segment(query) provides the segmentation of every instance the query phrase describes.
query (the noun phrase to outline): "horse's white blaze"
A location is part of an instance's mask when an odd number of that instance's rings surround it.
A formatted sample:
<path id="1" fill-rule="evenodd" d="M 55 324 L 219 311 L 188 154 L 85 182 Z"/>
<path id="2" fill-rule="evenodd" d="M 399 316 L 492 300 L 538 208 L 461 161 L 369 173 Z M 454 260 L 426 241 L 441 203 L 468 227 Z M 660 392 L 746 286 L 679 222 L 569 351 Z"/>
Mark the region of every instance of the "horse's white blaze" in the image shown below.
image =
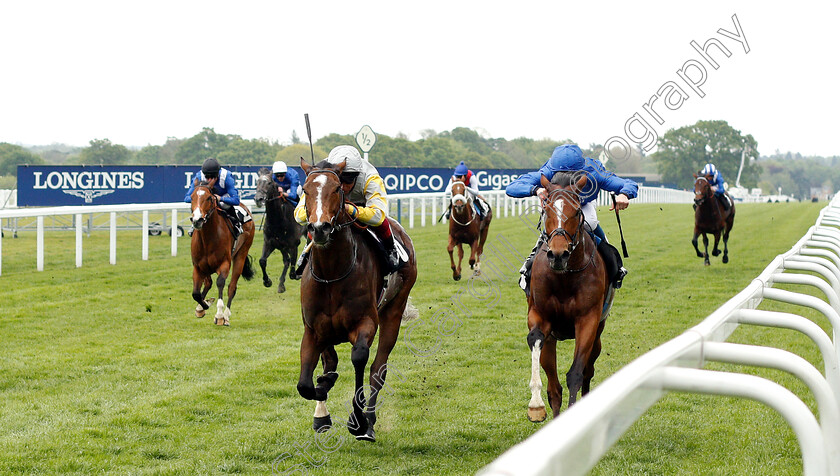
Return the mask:
<path id="1" fill-rule="evenodd" d="M 532 350 L 531 363 L 532 363 L 531 374 L 530 387 L 532 395 L 531 399 L 529 403 L 529 408 L 544 408 L 545 405 L 541 397 L 542 385 L 540 374 L 540 356 L 542 344 L 542 340 L 537 340 L 534 345 Z"/>
<path id="2" fill-rule="evenodd" d="M 327 409 L 325 401 L 316 401 L 316 403 L 314 417 L 317 418 L 329 416 L 329 413 Z"/>
<path id="3" fill-rule="evenodd" d="M 557 214 L 558 218 L 558 229 L 562 227 L 564 221 L 564 217 L 563 212 L 564 203 L 563 199 L 557 199 L 553 205 Z"/>
<path id="4" fill-rule="evenodd" d="M 324 175 L 318 175 L 313 181 L 317 184 L 316 207 L 316 223 L 320 223 L 322 220 L 323 209 L 322 192 L 323 188 L 328 178 Z"/>
<path id="5" fill-rule="evenodd" d="M 467 203 L 467 201 L 466 197 L 462 194 L 456 194 L 458 195 L 454 195 L 451 199 L 451 203 L 454 205 L 458 206 L 463 205 Z"/>
<path id="6" fill-rule="evenodd" d="M 195 221 L 201 218 L 201 213 L 200 209 L 197 205 L 192 211 L 192 220 Z M 206 192 L 205 191 L 200 189 L 196 191 L 196 195 L 199 197 L 203 196 Z"/>

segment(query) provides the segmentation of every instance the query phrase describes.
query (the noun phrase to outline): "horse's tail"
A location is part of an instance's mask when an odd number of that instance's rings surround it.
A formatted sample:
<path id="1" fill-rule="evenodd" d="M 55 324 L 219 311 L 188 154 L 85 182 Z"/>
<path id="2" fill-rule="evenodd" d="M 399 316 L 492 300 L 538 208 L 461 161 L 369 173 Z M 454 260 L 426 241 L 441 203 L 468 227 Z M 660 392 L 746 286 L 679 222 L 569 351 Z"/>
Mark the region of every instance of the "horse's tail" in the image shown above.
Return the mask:
<path id="1" fill-rule="evenodd" d="M 410 295 L 407 301 L 406 306 L 403 312 L 401 322 L 407 322 L 419 317 L 419 311 L 413 304 Z"/>
<path id="2" fill-rule="evenodd" d="M 251 280 L 254 276 L 254 270 L 252 266 L 252 258 L 250 255 L 246 255 L 246 256 L 241 275 L 245 280 Z"/>

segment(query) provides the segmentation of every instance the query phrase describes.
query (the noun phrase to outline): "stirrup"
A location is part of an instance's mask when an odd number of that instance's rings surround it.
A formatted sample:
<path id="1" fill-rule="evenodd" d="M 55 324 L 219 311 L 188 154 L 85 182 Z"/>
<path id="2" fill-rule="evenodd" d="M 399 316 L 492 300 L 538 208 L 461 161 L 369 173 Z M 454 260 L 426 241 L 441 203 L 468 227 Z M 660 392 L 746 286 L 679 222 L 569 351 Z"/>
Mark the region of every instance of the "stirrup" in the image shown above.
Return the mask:
<path id="1" fill-rule="evenodd" d="M 628 274 L 628 270 L 622 266 L 623 267 L 620 267 L 616 276 L 613 281 L 613 285 L 615 289 L 617 289 L 621 288 L 623 279 Z"/>

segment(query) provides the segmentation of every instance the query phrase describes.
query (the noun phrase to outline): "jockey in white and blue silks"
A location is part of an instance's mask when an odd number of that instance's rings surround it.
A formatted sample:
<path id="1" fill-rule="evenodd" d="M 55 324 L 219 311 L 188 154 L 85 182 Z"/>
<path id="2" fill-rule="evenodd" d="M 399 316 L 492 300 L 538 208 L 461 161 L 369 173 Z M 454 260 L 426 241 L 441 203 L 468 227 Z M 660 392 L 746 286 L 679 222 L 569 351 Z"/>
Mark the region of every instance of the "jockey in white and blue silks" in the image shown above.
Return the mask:
<path id="1" fill-rule="evenodd" d="M 196 172 L 190 182 L 190 186 L 186 193 L 184 201 L 191 204 L 191 196 L 195 189 L 195 180 L 206 181 L 214 178 L 218 179 L 212 188 L 212 192 L 218 197 L 220 207 L 230 216 L 235 229 L 234 240 L 242 233 L 242 224 L 232 207 L 240 205 L 240 200 L 238 191 L 235 185 L 235 181 L 229 170 L 222 168 L 216 159 L 212 158 L 208 158 L 204 162 L 200 170 Z"/>
<path id="2" fill-rule="evenodd" d="M 711 163 L 707 163 L 699 174 L 706 177 L 713 177 L 709 181 L 712 190 L 723 206 L 725 211 L 728 211 L 731 205 L 725 190 L 724 180 L 719 170 Z"/>
<path id="3" fill-rule="evenodd" d="M 586 188 L 579 192 L 582 212 L 586 223 L 591 231 L 606 264 L 610 279 L 616 289 L 620 287 L 626 271 L 622 266 L 621 256 L 615 248 L 609 244 L 597 218 L 595 202 L 600 189 L 616 193 L 616 206 L 619 210 L 627 208 L 630 199 L 635 198 L 638 192 L 638 185 L 631 180 L 621 178 L 606 169 L 600 161 L 583 156 L 581 149 L 577 145 L 567 144 L 556 148 L 547 162 L 537 171 L 522 175 L 506 187 L 506 194 L 515 198 L 538 196 L 547 200 L 546 191 L 541 186 L 539 177 L 544 176 L 550 181 L 557 172 L 584 172 L 588 178 Z M 520 283 L 525 290 L 528 283 L 532 258 L 541 244 L 542 236 L 520 271 L 524 275 Z"/>
<path id="4" fill-rule="evenodd" d="M 296 206 L 299 201 L 299 195 L 298 190 L 300 187 L 299 174 L 293 169 L 289 169 L 285 163 L 281 161 L 275 161 L 272 167 L 272 174 L 275 182 L 284 197 Z"/>

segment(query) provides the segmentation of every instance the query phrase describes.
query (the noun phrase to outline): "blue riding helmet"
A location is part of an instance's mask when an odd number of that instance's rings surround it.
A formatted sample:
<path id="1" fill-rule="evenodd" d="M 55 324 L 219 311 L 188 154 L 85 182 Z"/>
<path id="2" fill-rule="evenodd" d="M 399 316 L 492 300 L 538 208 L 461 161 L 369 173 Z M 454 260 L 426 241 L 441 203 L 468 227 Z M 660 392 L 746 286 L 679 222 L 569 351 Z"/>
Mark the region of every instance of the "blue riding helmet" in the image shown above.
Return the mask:
<path id="1" fill-rule="evenodd" d="M 555 148 L 549 160 L 549 164 L 551 168 L 557 171 L 578 171 L 583 169 L 585 165 L 585 160 L 581 150 L 577 145 L 567 144 Z"/>
<path id="2" fill-rule="evenodd" d="M 454 175 L 459 176 L 464 176 L 468 173 L 468 169 L 464 162 L 465 161 L 461 161 L 459 165 L 455 167 Z"/>

